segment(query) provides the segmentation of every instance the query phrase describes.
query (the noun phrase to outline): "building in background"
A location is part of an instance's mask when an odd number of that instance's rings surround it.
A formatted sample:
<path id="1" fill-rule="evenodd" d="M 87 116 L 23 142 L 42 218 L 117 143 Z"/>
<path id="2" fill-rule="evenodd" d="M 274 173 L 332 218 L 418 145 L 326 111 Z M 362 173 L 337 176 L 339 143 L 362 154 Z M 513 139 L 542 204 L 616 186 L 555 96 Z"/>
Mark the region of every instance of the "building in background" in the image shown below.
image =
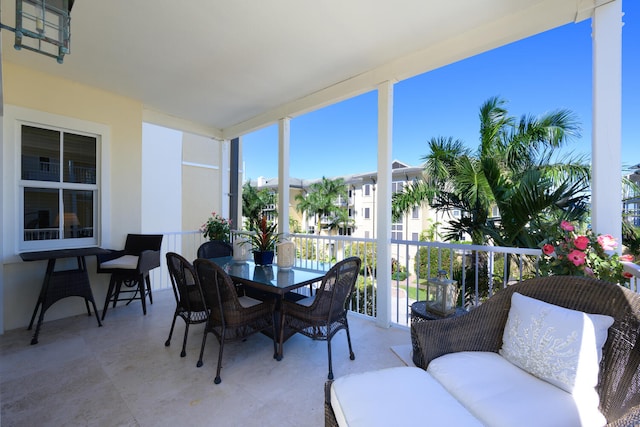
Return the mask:
<path id="1" fill-rule="evenodd" d="M 623 196 L 623 216 L 629 224 L 640 228 L 640 193 L 630 188 Z M 637 186 L 640 186 L 640 163 L 632 167 L 633 172 L 625 177 Z"/>
<path id="2" fill-rule="evenodd" d="M 344 228 L 329 228 L 330 220 L 326 218 L 320 218 L 320 225 L 315 217 L 299 212 L 297 208 L 296 195 L 308 192 L 311 185 L 320 181 L 320 179 L 306 180 L 291 178 L 289 215 L 300 227 L 301 232 L 310 234 L 333 235 L 347 235 L 359 238 L 375 238 L 377 224 L 375 216 L 376 208 L 377 171 L 333 177 L 330 180 L 343 179 L 348 189 L 348 197 L 344 200 L 340 198 L 334 203 L 347 209 L 351 225 Z M 391 236 L 393 240 L 407 240 L 418 241 L 423 230 L 431 229 L 437 231 L 437 227 L 447 220 L 440 214 L 426 204 L 415 207 L 401 219 L 392 223 Z M 410 166 L 395 159 L 392 164 L 392 193 L 402 192 L 405 186 L 423 178 L 423 167 Z M 250 183 L 260 190 L 267 189 L 277 194 L 278 182 L 277 178 L 267 179 L 260 177 Z M 265 213 L 269 219 L 276 216 L 269 213 L 275 213 L 275 205 L 266 209 Z M 451 212 L 451 217 L 459 218 L 461 212 Z"/>

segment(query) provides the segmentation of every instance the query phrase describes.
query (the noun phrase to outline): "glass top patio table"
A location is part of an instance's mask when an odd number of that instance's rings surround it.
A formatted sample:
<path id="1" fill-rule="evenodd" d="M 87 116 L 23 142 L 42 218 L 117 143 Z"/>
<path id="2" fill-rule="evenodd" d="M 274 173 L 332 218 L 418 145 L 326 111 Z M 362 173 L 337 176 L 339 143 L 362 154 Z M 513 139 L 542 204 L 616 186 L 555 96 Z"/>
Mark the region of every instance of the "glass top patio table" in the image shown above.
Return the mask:
<path id="1" fill-rule="evenodd" d="M 232 256 L 227 257 L 211 258 L 211 260 L 224 269 L 233 280 L 255 288 L 282 296 L 289 291 L 312 284 L 321 280 L 325 275 L 326 271 L 303 269 L 298 267 L 294 267 L 290 269 L 280 269 L 276 264 L 267 266 L 260 266 L 251 261 L 235 261 Z"/>

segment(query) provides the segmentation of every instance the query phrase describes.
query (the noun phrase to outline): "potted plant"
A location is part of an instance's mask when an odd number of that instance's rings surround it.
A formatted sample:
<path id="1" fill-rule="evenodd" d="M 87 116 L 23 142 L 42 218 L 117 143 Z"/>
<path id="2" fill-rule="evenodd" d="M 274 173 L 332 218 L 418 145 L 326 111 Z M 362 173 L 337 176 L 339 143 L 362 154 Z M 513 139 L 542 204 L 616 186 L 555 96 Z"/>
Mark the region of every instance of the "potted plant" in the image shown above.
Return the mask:
<path id="1" fill-rule="evenodd" d="M 224 218 L 215 212 L 212 212 L 210 217 L 207 220 L 201 227 L 200 231 L 203 233 L 204 238 L 207 238 L 211 241 L 218 241 L 229 242 L 230 238 L 230 229 L 231 221 Z"/>
<path id="2" fill-rule="evenodd" d="M 275 246 L 279 241 L 281 235 L 276 232 L 277 228 L 277 224 L 275 223 L 268 224 L 266 216 L 262 216 L 257 220 L 258 227 L 251 233 L 246 235 L 247 241 L 253 248 L 254 260 L 257 265 L 270 265 L 273 263 L 274 251 Z"/>

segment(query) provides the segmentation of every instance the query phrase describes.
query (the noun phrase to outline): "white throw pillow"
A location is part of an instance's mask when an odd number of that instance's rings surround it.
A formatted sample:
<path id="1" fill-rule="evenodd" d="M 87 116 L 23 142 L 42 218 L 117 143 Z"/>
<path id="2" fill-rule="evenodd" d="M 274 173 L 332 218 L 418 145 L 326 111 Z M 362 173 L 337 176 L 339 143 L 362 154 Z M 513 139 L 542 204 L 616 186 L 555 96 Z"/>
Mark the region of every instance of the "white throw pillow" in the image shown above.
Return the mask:
<path id="1" fill-rule="evenodd" d="M 606 341 L 609 328 L 615 320 L 610 316 L 586 313 L 561 307 L 528 297 L 514 292 L 503 336 L 503 345 L 499 353 L 512 363 L 537 377 L 573 394 L 583 395 L 584 399 L 589 400 L 598 399 L 594 388 L 597 384 L 602 348 Z"/>

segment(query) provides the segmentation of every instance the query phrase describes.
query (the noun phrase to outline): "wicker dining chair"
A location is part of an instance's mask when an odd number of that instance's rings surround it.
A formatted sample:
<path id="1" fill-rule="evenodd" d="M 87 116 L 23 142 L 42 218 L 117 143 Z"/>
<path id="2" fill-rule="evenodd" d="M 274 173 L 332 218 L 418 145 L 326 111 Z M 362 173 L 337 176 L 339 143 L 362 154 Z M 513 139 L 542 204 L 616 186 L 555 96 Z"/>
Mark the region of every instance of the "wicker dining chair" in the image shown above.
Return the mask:
<path id="1" fill-rule="evenodd" d="M 197 324 L 206 322 L 209 316 L 204 297 L 196 272 L 192 264 L 182 256 L 174 252 L 170 252 L 166 254 L 167 265 L 176 302 L 176 308 L 174 312 L 173 318 L 169 335 L 164 345 L 169 347 L 177 317 L 183 318 L 185 324 L 185 328 L 182 349 L 180 356 L 185 358 L 189 326 L 192 324 Z"/>
<path id="2" fill-rule="evenodd" d="M 124 249 L 113 251 L 107 254 L 97 255 L 97 272 L 111 274 L 109 285 L 102 314 L 102 320 L 104 320 L 110 301 L 115 309 L 118 301 L 127 301 L 127 305 L 135 299 L 141 300 L 143 314 L 146 315 L 146 297 L 148 296 L 151 305 L 153 301 L 149 271 L 160 266 L 160 252 L 163 238 L 163 234 L 128 234 L 126 240 Z"/>
<path id="3" fill-rule="evenodd" d="M 221 378 L 222 357 L 225 342 L 238 340 L 242 340 L 255 333 L 269 330 L 272 335 L 275 355 L 277 350 L 276 333 L 273 319 L 275 304 L 275 300 L 261 301 L 245 296 L 238 296 L 236 288 L 227 273 L 220 267 L 210 260 L 198 258 L 193 263 L 199 279 L 207 306 L 210 312 L 205 328 L 201 347 L 200 356 L 196 366 L 201 367 L 206 340 L 208 333 L 214 333 L 219 343 L 218 363 L 214 384 L 220 384 Z"/>
<path id="4" fill-rule="evenodd" d="M 346 330 L 350 359 L 354 361 L 355 357 L 352 347 L 347 317 L 348 306 L 360 271 L 361 261 L 359 257 L 351 257 L 339 262 L 327 272 L 315 294 L 310 297 L 297 301 L 283 300 L 281 312 L 282 325 L 280 329 L 280 342 L 284 341 L 284 334 L 291 331 L 298 332 L 314 340 L 326 340 L 328 352 L 328 378 L 333 380 L 331 344 L 332 337 L 341 329 Z M 282 349 L 279 349 L 279 355 L 282 356 Z"/>
<path id="5" fill-rule="evenodd" d="M 197 258 L 202 258 L 206 259 L 229 256 L 233 256 L 233 247 L 229 244 L 225 242 L 221 241 L 213 240 L 215 241 L 207 241 L 200 245 L 197 251 Z"/>

